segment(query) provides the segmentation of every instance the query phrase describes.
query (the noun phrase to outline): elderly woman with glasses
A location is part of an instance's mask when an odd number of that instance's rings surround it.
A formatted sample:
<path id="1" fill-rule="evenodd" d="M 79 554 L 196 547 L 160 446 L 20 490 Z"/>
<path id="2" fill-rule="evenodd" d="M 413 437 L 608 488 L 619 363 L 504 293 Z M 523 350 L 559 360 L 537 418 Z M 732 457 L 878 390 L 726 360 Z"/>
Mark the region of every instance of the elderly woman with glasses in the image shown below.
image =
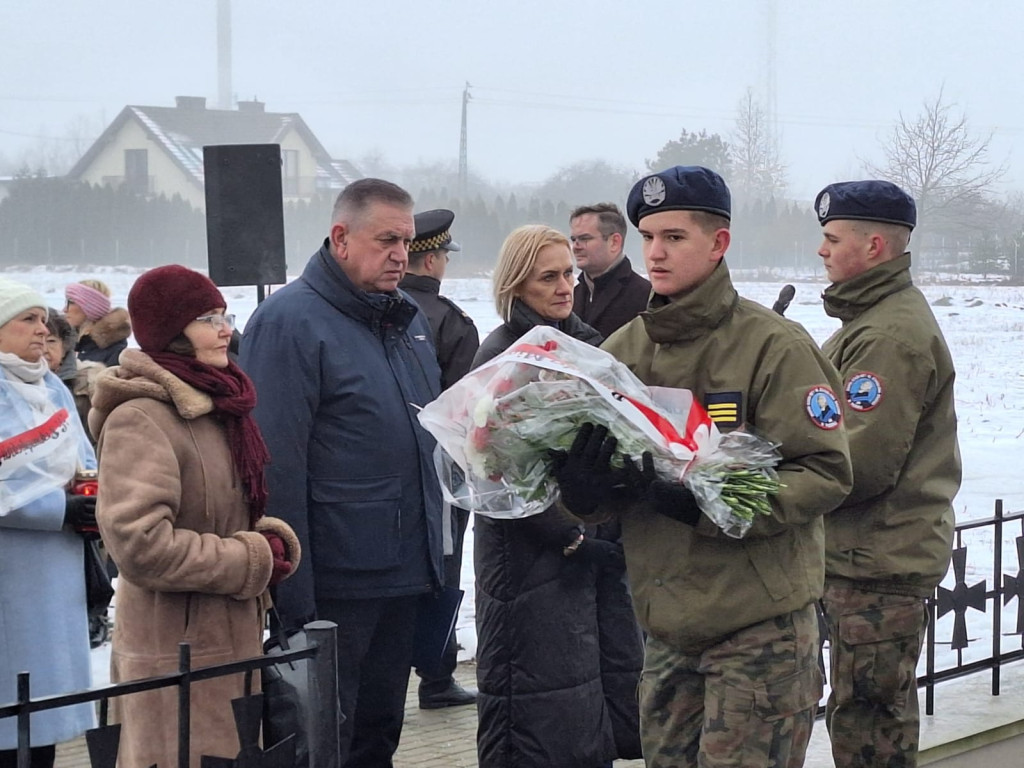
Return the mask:
<path id="1" fill-rule="evenodd" d="M 95 468 L 95 457 L 67 388 L 50 370 L 45 357 L 48 313 L 45 300 L 31 287 L 0 277 L 0 703 L 15 702 L 17 674 L 27 670 L 34 698 L 78 691 L 90 687 L 89 637 L 83 561 L 85 528 L 95 529 L 95 497 L 73 494 L 71 485 L 77 470 Z M 91 705 L 83 704 L 33 714 L 31 718 L 30 766 L 46 768 L 53 765 L 56 744 L 77 737 L 95 723 Z M 15 717 L 0 719 L 0 768 L 16 766 L 17 724 Z"/>
<path id="2" fill-rule="evenodd" d="M 264 516 L 267 493 L 263 472 L 269 456 L 251 412 L 257 400 L 252 382 L 227 355 L 234 321 L 219 290 L 207 277 L 179 265 L 156 268 L 139 277 L 129 293 L 128 304 L 140 350 L 126 349 L 118 366 L 104 371 L 97 381 L 89 425 L 98 438 L 100 465 L 97 517 L 104 542 L 120 573 L 111 659 L 111 678 L 118 682 L 175 672 L 179 642 L 190 643 L 193 668 L 261 655 L 267 588 L 292 574 L 301 554 L 293 530 L 281 520 Z M 122 724 L 119 761 L 123 766 L 175 765 L 177 760 L 177 694 L 173 687 L 116 698 L 111 706 L 114 719 Z M 199 768 L 201 754 L 233 758 L 240 752 L 230 701 L 244 694 L 243 674 L 200 682 L 192 688 L 190 765 Z"/>

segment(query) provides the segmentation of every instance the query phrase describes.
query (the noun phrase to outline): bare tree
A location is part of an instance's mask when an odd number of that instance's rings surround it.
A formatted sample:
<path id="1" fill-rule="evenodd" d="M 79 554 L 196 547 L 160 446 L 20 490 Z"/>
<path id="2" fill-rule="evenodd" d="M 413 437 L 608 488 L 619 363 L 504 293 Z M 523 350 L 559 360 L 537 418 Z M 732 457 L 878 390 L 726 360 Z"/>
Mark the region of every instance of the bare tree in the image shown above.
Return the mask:
<path id="1" fill-rule="evenodd" d="M 994 185 L 1006 172 L 1005 162 L 993 167 L 988 159 L 991 134 L 981 137 L 972 136 L 965 114 L 953 112 L 954 105 L 946 102 L 942 88 L 933 100 L 924 102 L 922 113 L 910 120 L 901 113 L 887 142 L 882 144 L 885 157 L 884 165 L 865 164 L 871 173 L 900 185 L 914 197 L 917 205 L 919 228 L 935 228 L 947 225 L 970 225 L 975 213 L 991 195 Z"/>
<path id="2" fill-rule="evenodd" d="M 778 142 L 765 110 L 755 97 L 752 89 L 748 87 L 737 108 L 736 126 L 732 138 L 732 156 L 733 162 L 732 185 L 738 199 L 751 201 L 782 197 L 786 188 L 786 167 L 781 161 L 778 148 Z"/>
<path id="3" fill-rule="evenodd" d="M 38 127 L 38 136 L 35 142 L 7 161 L 8 166 L 16 166 L 20 175 L 58 176 L 66 174 L 95 141 L 103 129 L 102 117 L 91 118 L 85 115 L 79 114 L 69 121 L 60 135 L 50 136 L 45 126 Z"/>

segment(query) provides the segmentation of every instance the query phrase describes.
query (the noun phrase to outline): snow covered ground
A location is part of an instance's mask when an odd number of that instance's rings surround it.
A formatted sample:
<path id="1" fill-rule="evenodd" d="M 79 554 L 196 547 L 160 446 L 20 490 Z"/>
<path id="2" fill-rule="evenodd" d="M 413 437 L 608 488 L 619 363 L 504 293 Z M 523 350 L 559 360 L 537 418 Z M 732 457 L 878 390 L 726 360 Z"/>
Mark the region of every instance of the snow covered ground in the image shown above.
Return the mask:
<path id="1" fill-rule="evenodd" d="M 957 369 L 957 407 L 964 472 L 963 486 L 954 504 L 959 521 L 991 517 L 995 499 L 1003 498 L 1007 511 L 1024 510 L 1024 482 L 1021 478 L 1021 448 L 1024 435 L 1024 367 L 1020 364 L 1024 345 L 1024 287 L 961 285 L 922 285 L 945 334 Z M 114 304 L 122 307 L 138 271 L 121 268 L 99 268 L 88 271 L 50 267 L 3 273 L 7 277 L 31 284 L 57 307 L 64 306 L 63 289 L 66 284 L 90 277 L 104 280 L 112 288 Z M 492 302 L 490 281 L 486 279 L 445 280 L 444 291 L 475 319 L 482 338 L 500 323 Z M 824 314 L 820 300 L 824 282 L 795 282 L 797 293 L 786 316 L 803 324 L 820 344 L 838 327 L 838 323 Z M 458 625 L 459 640 L 465 649 L 462 657 L 471 658 L 474 653 L 472 535 L 467 536 L 462 582 L 467 591 Z M 991 537 L 983 532 L 964 539 L 972 543 L 971 560 L 968 565 L 968 584 L 985 579 L 991 584 Z M 232 287 L 222 289 L 242 328 L 257 304 L 254 287 Z M 782 282 L 737 282 L 739 293 L 770 307 L 781 287 Z M 1014 573 L 1019 569 L 1013 538 L 1021 534 L 1019 527 L 1007 533 L 1003 546 L 1004 571 Z M 106 680 L 108 646 L 95 653 L 96 685 Z M 1004 610 L 1003 627 L 1015 627 L 1017 606 L 1013 603 Z M 936 637 L 948 639 L 951 616 L 940 621 Z M 972 638 L 979 633 L 971 623 Z"/>

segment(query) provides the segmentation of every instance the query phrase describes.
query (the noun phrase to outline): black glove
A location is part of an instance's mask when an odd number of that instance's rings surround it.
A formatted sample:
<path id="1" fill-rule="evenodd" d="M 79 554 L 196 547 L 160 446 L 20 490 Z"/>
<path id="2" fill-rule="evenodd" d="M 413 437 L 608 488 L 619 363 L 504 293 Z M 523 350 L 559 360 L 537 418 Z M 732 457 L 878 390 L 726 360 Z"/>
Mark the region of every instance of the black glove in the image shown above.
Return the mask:
<path id="1" fill-rule="evenodd" d="M 594 513 L 599 504 L 606 500 L 616 482 L 616 477 L 611 471 L 610 460 L 616 449 L 617 439 L 609 434 L 606 427 L 585 423 L 580 428 L 569 451 L 548 451 L 552 466 L 551 473 L 557 480 L 564 506 L 576 515 L 586 515 Z"/>
<path id="2" fill-rule="evenodd" d="M 693 493 L 684 484 L 668 482 L 658 478 L 655 472 L 652 453 L 644 452 L 642 456 L 642 469 L 638 468 L 630 458 L 626 457 L 623 470 L 619 474 L 621 484 L 631 489 L 656 512 L 679 522 L 695 527 L 700 518 L 701 510 Z"/>
<path id="3" fill-rule="evenodd" d="M 96 532 L 98 528 L 95 511 L 96 497 L 77 495 L 65 492 L 65 511 L 63 525 L 71 527 L 77 532 Z"/>
<path id="4" fill-rule="evenodd" d="M 609 568 L 623 568 L 625 563 L 622 545 L 616 542 L 595 538 L 585 537 L 577 549 L 574 557 L 595 565 L 601 570 Z"/>

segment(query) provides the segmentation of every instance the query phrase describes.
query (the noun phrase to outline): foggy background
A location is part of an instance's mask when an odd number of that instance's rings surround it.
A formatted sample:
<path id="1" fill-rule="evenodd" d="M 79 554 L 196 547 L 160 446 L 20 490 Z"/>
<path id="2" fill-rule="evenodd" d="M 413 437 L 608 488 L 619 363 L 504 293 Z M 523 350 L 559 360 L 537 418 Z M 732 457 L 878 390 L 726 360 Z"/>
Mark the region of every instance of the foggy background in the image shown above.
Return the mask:
<path id="1" fill-rule="evenodd" d="M 780 269 L 814 261 L 819 231 L 809 207 L 817 190 L 831 181 L 885 174 L 896 127 L 932 114 L 945 115 L 971 145 L 969 172 L 952 183 L 963 187 L 982 173 L 985 182 L 955 212 L 927 217 L 916 237 L 921 267 L 1019 278 L 1024 167 L 1014 148 L 1024 129 L 1019 41 L 1024 5 L 1006 2 L 874 1 L 841 4 L 794 0 L 694 2 L 659 0 L 637 3 L 522 0 L 518 3 L 384 0 L 377 3 L 237 0 L 232 4 L 231 89 L 233 100 L 259 99 L 269 112 L 298 112 L 334 158 L 349 160 L 363 173 L 399 181 L 416 196 L 418 209 L 443 205 L 457 209 L 456 237 L 470 242 L 466 260 L 452 267 L 479 274 L 492 264 L 501 240 L 515 224 L 541 220 L 567 230 L 570 208 L 608 198 L 622 205 L 631 183 L 657 162 L 694 161 L 664 153 L 667 143 L 702 134 L 730 145 L 733 168 L 721 170 L 733 186 L 736 239 L 729 262 L 742 269 Z M 173 106 L 176 95 L 205 96 L 211 109 L 218 99 L 216 0 L 50 2 L 5 3 L 0 19 L 0 177 L 57 177 L 66 172 L 125 105 Z M 736 163 L 743 141 L 742 114 L 756 121 L 772 153 L 766 189 L 744 191 Z M 177 244 L 150 250 L 149 260 L 203 264 L 203 217 L 161 210 L 152 231 L 194 229 L 198 239 L 185 251 Z M 328 227 L 319 207 L 299 223 L 286 212 L 290 271 L 304 261 Z M 460 186 L 459 161 L 462 105 L 466 96 L 468 179 Z M 96 264 L 128 260 L 142 250 L 125 238 L 114 256 L 87 254 Z M 626 250 L 639 262 L 639 243 L 632 232 Z M 60 248 L 50 245 L 46 258 L 60 262 Z"/>

